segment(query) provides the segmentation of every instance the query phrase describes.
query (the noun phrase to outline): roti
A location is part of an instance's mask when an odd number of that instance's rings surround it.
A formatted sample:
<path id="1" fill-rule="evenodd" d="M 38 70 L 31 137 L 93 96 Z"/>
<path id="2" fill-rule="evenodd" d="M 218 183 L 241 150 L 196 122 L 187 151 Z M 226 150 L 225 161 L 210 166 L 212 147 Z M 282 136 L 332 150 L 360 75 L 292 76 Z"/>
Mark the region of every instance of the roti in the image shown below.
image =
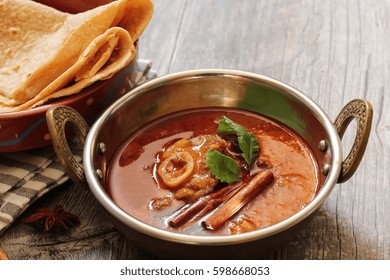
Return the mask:
<path id="1" fill-rule="evenodd" d="M 44 103 L 53 98 L 57 98 L 77 93 L 86 87 L 99 80 L 108 79 L 127 65 L 134 58 L 136 51 L 134 44 L 150 21 L 153 11 L 153 3 L 149 0 L 119 0 L 79 14 L 68 14 L 30 0 L 0 0 L 0 17 L 2 21 L 0 48 L 0 112 L 7 112 L 18 111 L 37 106 Z"/>

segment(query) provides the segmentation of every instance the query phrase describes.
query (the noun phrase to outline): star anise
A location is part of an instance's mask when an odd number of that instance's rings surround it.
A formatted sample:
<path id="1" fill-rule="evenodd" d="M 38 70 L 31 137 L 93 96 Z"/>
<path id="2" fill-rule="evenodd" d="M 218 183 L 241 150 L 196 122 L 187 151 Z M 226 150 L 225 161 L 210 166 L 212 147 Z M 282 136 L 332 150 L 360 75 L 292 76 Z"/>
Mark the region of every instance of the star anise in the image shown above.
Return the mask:
<path id="1" fill-rule="evenodd" d="M 43 208 L 38 210 L 33 214 L 23 220 L 26 224 L 46 233 L 49 232 L 61 232 L 68 231 L 72 227 L 76 226 L 80 224 L 80 219 L 75 215 L 65 211 L 62 205 L 58 205 L 53 208 L 55 209 Z"/>

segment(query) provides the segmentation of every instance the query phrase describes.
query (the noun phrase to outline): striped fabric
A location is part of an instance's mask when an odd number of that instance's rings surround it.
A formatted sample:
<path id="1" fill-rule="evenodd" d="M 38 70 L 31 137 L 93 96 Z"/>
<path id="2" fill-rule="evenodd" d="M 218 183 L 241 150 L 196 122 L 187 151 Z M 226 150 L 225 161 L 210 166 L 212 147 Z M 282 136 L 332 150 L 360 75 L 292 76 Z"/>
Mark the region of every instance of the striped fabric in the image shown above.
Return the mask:
<path id="1" fill-rule="evenodd" d="M 39 149 L 24 152 L 0 154 L 0 234 L 30 205 L 40 197 L 52 189 L 66 182 L 68 179 L 62 166 L 58 162 L 55 154 L 51 147 Z M 81 161 L 81 157 L 82 151 L 79 149 L 74 151 L 78 160 Z"/>
<path id="2" fill-rule="evenodd" d="M 66 174 L 64 169 L 57 159 L 54 150 L 50 147 L 40 149 L 36 149 L 22 152 L 8 153 L 0 153 L 0 234 L 4 232 L 28 207 L 44 194 L 66 182 L 69 178 Z M 151 62 L 147 60 L 139 60 L 138 65 L 138 70 L 133 73 L 132 77 L 129 81 L 130 86 L 134 87 L 152 78 L 157 77 L 155 71 L 151 70 Z M 81 163 L 82 152 L 81 148 L 76 147 L 72 149 L 77 158 Z"/>

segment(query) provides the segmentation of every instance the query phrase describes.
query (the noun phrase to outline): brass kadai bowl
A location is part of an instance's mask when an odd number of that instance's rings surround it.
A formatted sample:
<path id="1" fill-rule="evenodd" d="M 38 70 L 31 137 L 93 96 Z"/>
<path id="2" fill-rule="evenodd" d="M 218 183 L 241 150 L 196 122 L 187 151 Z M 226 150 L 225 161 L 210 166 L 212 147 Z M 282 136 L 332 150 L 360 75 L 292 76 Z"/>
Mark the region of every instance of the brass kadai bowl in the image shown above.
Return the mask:
<path id="1" fill-rule="evenodd" d="M 306 224 L 328 197 L 337 183 L 345 182 L 353 175 L 361 160 L 369 137 L 372 119 L 372 108 L 368 101 L 359 99 L 353 100 L 343 107 L 334 124 L 318 105 L 304 94 L 288 85 L 268 77 L 240 71 L 211 69 L 190 71 L 168 75 L 150 81 L 131 91 L 109 107 L 90 129 L 75 111 L 66 107 L 53 107 L 48 111 L 47 118 L 50 132 L 58 155 L 73 180 L 79 184 L 87 184 L 95 197 L 108 213 L 116 226 L 125 236 L 144 249 L 159 257 L 166 258 L 232 258 L 258 258 L 278 248 L 293 238 Z M 259 113 L 279 121 L 299 134 L 310 146 L 320 169 L 320 189 L 312 201 L 303 209 L 286 219 L 271 226 L 246 233 L 226 236 L 195 236 L 159 229 L 138 220 L 122 210 L 107 194 L 105 185 L 107 168 L 116 150 L 129 136 L 147 123 L 162 116 L 185 109 L 211 107 L 239 108 Z M 83 160 L 83 167 L 74 159 L 67 144 L 64 127 L 69 121 L 79 127 L 79 133 L 85 141 Z M 356 120 L 357 124 L 356 136 L 350 152 L 345 158 L 342 149 L 341 139 L 351 120 Z"/>

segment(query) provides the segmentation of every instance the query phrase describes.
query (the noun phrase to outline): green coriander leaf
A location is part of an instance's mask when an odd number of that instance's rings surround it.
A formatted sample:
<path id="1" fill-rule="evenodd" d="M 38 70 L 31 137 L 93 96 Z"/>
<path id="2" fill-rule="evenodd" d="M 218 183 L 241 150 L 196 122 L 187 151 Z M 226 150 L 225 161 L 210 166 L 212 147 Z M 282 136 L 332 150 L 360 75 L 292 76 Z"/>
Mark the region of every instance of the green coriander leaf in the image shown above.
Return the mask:
<path id="1" fill-rule="evenodd" d="M 209 149 L 206 155 L 206 162 L 214 176 L 222 182 L 225 182 L 229 184 L 240 181 L 241 170 L 235 161 L 231 158 L 214 149 Z"/>
<path id="2" fill-rule="evenodd" d="M 239 146 L 242 152 L 243 152 L 243 156 L 245 160 L 249 166 L 256 160 L 257 156 L 258 156 L 259 144 L 256 138 L 253 134 L 247 133 L 246 134 L 240 135 L 238 137 Z"/>
<path id="3" fill-rule="evenodd" d="M 237 124 L 225 116 L 222 116 L 218 126 L 218 134 L 237 134 L 238 131 L 243 130 L 243 127 Z"/>
<path id="4" fill-rule="evenodd" d="M 259 143 L 255 136 L 247 131 L 244 127 L 234 122 L 225 116 L 222 116 L 221 120 L 218 126 L 218 134 L 223 138 L 231 140 L 232 136 L 235 136 L 237 140 L 239 148 L 243 153 L 243 157 L 249 166 L 253 163 L 258 155 Z"/>

